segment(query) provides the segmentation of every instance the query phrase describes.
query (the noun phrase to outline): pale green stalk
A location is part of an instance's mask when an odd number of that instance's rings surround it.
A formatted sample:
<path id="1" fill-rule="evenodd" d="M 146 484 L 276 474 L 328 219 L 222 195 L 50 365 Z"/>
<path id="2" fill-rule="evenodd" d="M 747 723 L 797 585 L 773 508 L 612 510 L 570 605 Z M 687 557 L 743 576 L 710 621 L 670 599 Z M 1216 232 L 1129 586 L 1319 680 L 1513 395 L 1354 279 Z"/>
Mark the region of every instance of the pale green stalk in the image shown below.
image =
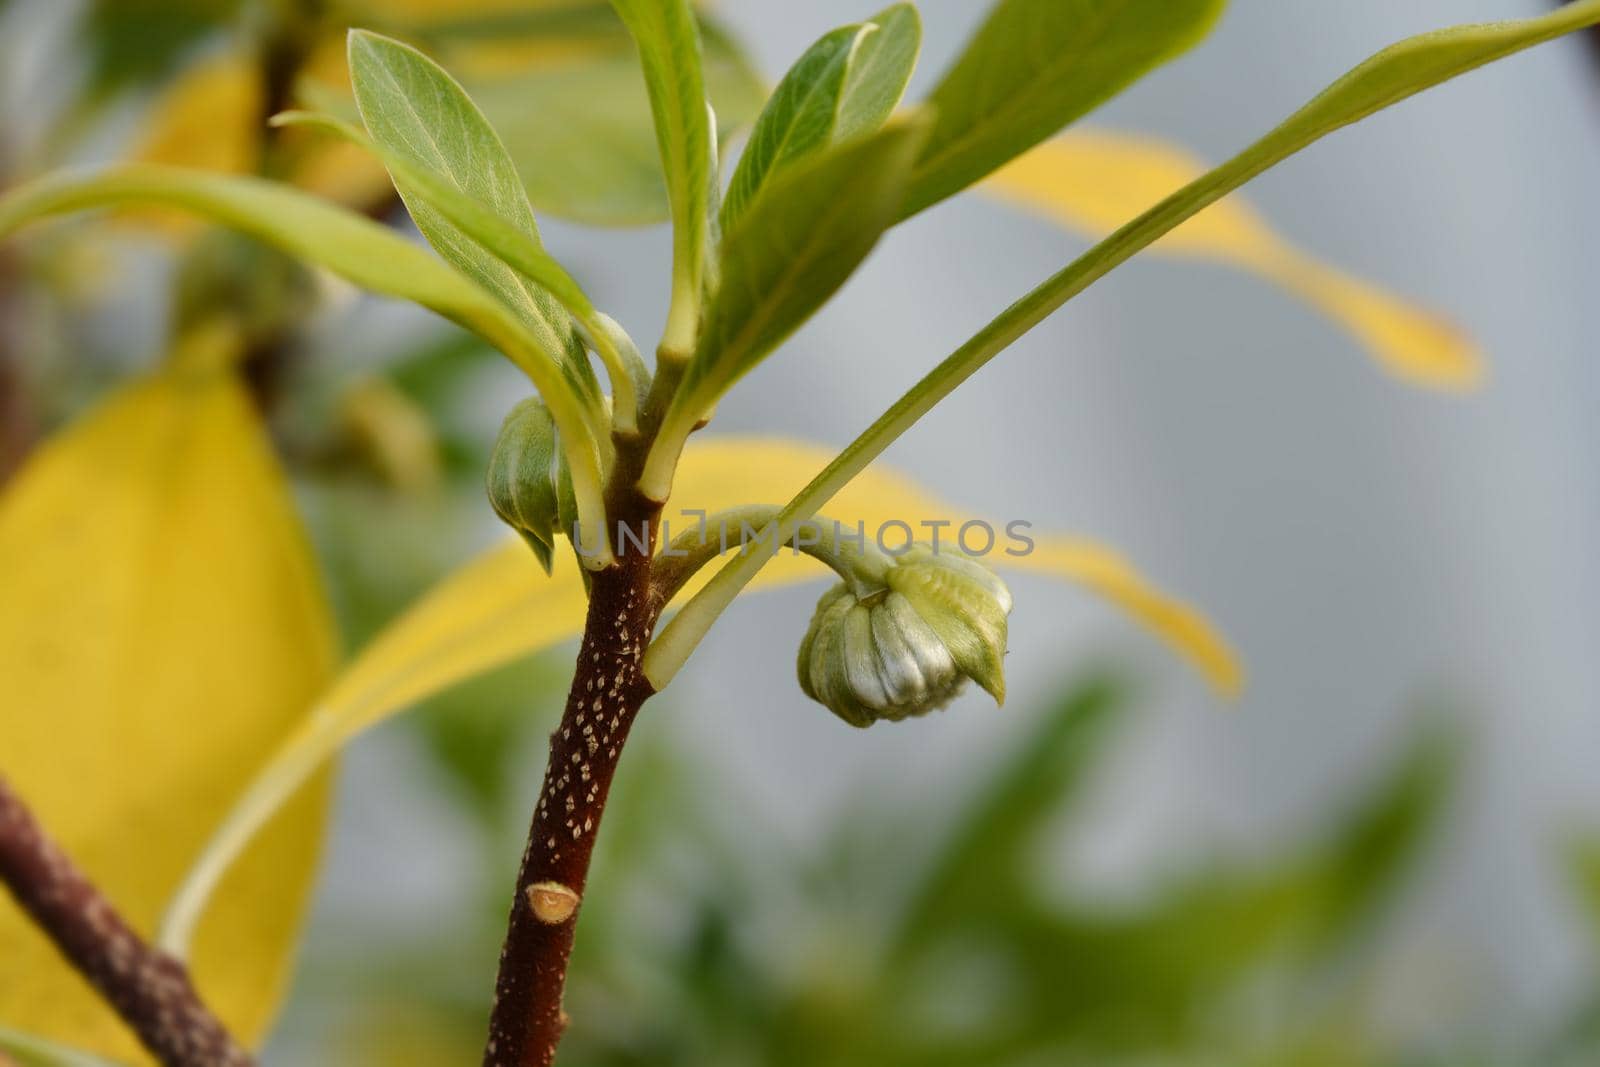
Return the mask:
<path id="1" fill-rule="evenodd" d="M 0 1062 L 6 1062 L 6 1054 L 16 1059 L 20 1067 L 120 1067 L 112 1061 L 40 1038 L 0 1024 Z"/>
<path id="2" fill-rule="evenodd" d="M 728 551 L 745 553 L 759 550 L 760 546 L 773 538 L 782 509 L 774 505 L 745 505 L 708 516 L 697 528 L 676 537 L 655 561 L 655 582 L 661 602 L 666 603 L 707 563 Z M 893 558 L 874 547 L 856 546 L 853 541 L 830 540 L 818 534 L 817 539 L 795 538 L 792 530 L 789 540 L 773 542 L 780 548 L 787 543 L 795 553 L 804 554 L 827 565 L 863 597 L 882 588 L 885 572 L 893 563 Z M 809 520 L 825 529 L 832 521 L 815 515 Z M 742 535 L 747 528 L 754 535 L 747 541 Z"/>
<path id="3" fill-rule="evenodd" d="M 712 235 L 712 195 L 715 188 L 715 134 L 705 90 L 699 35 L 689 0 L 611 0 L 637 45 L 651 105 L 673 221 L 673 268 L 670 304 L 658 358 L 685 362 L 692 353 L 698 331 Z"/>

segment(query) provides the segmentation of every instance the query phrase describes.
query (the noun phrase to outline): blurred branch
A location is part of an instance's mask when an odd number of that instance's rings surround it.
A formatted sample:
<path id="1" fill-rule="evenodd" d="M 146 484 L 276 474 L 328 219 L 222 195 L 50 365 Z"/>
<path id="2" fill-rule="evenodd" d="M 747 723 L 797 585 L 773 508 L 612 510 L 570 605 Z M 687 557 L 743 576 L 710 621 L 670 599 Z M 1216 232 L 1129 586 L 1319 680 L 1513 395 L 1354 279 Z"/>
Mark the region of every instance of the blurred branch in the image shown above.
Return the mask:
<path id="1" fill-rule="evenodd" d="M 4 485 L 29 451 L 36 435 L 31 406 L 25 394 L 25 373 L 20 361 L 19 328 L 18 267 L 14 256 L 0 249 L 0 486 Z"/>
<path id="2" fill-rule="evenodd" d="M 322 0 L 284 0 L 269 6 L 268 24 L 261 38 L 259 50 L 263 88 L 262 97 L 263 109 L 260 120 L 263 125 L 274 115 L 293 106 L 295 84 L 322 31 L 326 5 Z M 268 126 L 266 137 L 269 148 L 276 131 Z"/>
<path id="3" fill-rule="evenodd" d="M 4 486 L 29 450 L 35 436 L 30 407 L 24 396 L 24 377 L 19 354 L 19 271 L 14 252 L 0 248 L 0 486 Z M 7 129 L 0 127 L 0 190 L 6 189 L 10 183 L 13 153 Z"/>
<path id="4" fill-rule="evenodd" d="M 183 964 L 142 940 L 45 832 L 4 779 L 0 777 L 0 880 L 46 935 L 132 1029 L 150 1052 L 169 1067 L 251 1067 L 254 1062 L 198 997 Z"/>

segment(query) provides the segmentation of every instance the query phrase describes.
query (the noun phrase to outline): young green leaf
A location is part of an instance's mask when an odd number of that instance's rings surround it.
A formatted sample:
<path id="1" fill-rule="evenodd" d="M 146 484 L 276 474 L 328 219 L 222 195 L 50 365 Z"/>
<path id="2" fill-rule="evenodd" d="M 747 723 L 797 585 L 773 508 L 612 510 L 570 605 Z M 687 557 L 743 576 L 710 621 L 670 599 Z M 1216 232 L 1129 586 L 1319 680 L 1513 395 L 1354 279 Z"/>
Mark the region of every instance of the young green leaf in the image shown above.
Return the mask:
<path id="1" fill-rule="evenodd" d="M 895 3 L 866 21 L 877 30 L 860 43 L 850 61 L 832 138 L 836 142 L 854 138 L 880 127 L 900 103 L 915 68 L 921 45 L 922 29 L 920 17 L 913 3 Z"/>
<path id="2" fill-rule="evenodd" d="M 1455 27 L 1416 36 L 1384 49 L 1352 70 L 1239 155 L 1180 189 L 1101 242 L 1013 304 L 928 373 L 836 457 L 781 513 L 777 537 L 728 562 L 688 604 L 661 629 L 644 658 L 644 672 L 658 691 L 669 682 L 720 615 L 779 546 L 892 443 L 975 372 L 1084 289 L 1177 226 L 1265 170 L 1331 132 L 1476 67 L 1571 32 L 1600 23 L 1600 0 L 1580 0 L 1539 18 Z"/>
<path id="3" fill-rule="evenodd" d="M 602 426 L 594 424 L 587 406 L 574 394 L 555 353 L 546 350 L 500 300 L 450 267 L 377 223 L 280 184 L 250 177 L 220 175 L 153 165 L 129 165 L 87 174 L 60 173 L 17 187 L 0 198 L 0 240 L 31 221 L 76 211 L 127 204 L 149 204 L 179 208 L 236 229 L 329 270 L 362 288 L 418 303 L 475 332 L 503 352 L 528 374 L 556 418 L 572 470 L 583 522 L 603 530 L 604 513 L 600 495 Z"/>
<path id="4" fill-rule="evenodd" d="M 716 150 L 702 67 L 701 44 L 694 16 L 686 0 L 611 0 L 635 40 L 648 89 L 673 220 L 674 248 L 672 295 L 662 347 L 669 352 L 685 354 L 692 348 L 699 324 L 699 310 L 706 279 L 706 261 L 711 243 L 712 199 L 717 179 L 713 165 Z"/>
<path id="5" fill-rule="evenodd" d="M 636 428 L 636 412 L 642 364 L 631 342 L 615 322 L 597 311 L 576 281 L 544 250 L 538 239 L 512 224 L 441 175 L 424 168 L 408 156 L 374 143 L 357 129 L 332 116 L 292 110 L 273 117 L 272 125 L 313 127 L 355 143 L 380 156 L 393 177 L 411 189 L 410 199 L 452 227 L 494 262 L 520 276 L 529 289 L 544 292 L 572 316 L 607 367 L 615 393 L 615 419 L 617 428 L 629 433 Z"/>
<path id="6" fill-rule="evenodd" d="M 1223 7 L 1223 0 L 1001 0 L 929 97 L 937 121 L 918 162 L 902 215 L 908 217 L 963 189 L 1112 97 L 1151 69 L 1185 51 L 1205 34 Z"/>
<path id="7" fill-rule="evenodd" d="M 920 112 L 890 123 L 876 133 L 819 154 L 779 176 L 723 240 L 720 267 L 722 282 L 709 307 L 700 339 L 647 460 L 640 487 L 654 499 L 666 500 L 677 459 L 689 432 L 704 417 L 720 395 L 814 313 L 854 271 L 894 219 L 915 154 L 929 126 Z"/>
<path id="8" fill-rule="evenodd" d="M 920 45 L 921 25 L 914 6 L 902 2 L 866 22 L 845 26 L 827 33 L 807 50 L 783 78 L 756 122 L 722 204 L 721 226 L 729 230 L 767 181 L 798 160 L 827 145 L 869 133 L 881 126 L 899 102 L 911 75 Z"/>
<path id="9" fill-rule="evenodd" d="M 765 181 L 783 165 L 830 141 L 852 54 L 875 27 L 857 23 L 831 31 L 814 43 L 784 75 L 755 123 L 721 206 L 720 221 L 724 231 L 731 227 Z"/>
<path id="10" fill-rule="evenodd" d="M 537 225 L 518 172 L 493 128 L 461 87 L 447 72 L 412 46 L 364 30 L 352 30 L 348 39 L 348 61 L 355 99 L 365 125 L 377 144 L 442 178 L 469 197 L 487 206 L 502 226 L 516 231 L 542 252 Z M 564 373 L 587 402 L 597 406 L 599 392 L 585 351 L 564 311 L 549 292 L 522 275 L 447 218 L 405 176 L 391 172 L 417 228 L 441 256 L 506 303 L 547 350 L 558 353 Z"/>

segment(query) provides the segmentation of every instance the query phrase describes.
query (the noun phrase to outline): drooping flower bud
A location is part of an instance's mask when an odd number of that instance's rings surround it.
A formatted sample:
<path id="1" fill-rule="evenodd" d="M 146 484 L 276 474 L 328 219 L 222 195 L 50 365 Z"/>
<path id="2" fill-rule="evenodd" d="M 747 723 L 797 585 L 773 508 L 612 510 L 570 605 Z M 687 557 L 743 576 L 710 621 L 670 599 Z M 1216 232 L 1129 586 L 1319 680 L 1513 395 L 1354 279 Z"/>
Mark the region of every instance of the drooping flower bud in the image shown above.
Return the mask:
<path id="1" fill-rule="evenodd" d="M 860 583 L 842 582 L 822 596 L 799 651 L 798 670 L 802 690 L 851 725 L 864 728 L 881 719 L 896 721 L 943 708 L 972 678 L 1000 703 L 1004 698 L 1003 662 L 1012 597 L 1001 580 L 970 558 L 950 550 L 937 551 L 918 544 L 883 569 L 881 586 L 863 594 Z"/>
<path id="2" fill-rule="evenodd" d="M 520 534 L 548 573 L 551 569 L 559 511 L 560 449 L 553 417 L 540 399 L 532 397 L 517 404 L 504 420 L 491 456 L 486 479 L 489 500 L 497 515 Z"/>

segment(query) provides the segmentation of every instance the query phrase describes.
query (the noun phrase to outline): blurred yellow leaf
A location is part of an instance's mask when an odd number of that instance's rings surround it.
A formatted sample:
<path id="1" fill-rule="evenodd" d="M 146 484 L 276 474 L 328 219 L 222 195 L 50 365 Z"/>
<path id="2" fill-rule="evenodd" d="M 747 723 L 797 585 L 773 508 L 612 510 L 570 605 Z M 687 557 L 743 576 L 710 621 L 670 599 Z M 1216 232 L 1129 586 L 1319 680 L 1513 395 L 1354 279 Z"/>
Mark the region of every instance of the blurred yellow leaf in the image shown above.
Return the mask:
<path id="1" fill-rule="evenodd" d="M 357 733 L 451 685 L 579 634 L 587 600 L 575 563 L 559 558 L 554 574 L 547 578 L 522 542 L 508 539 L 443 580 L 373 640 L 344 672 L 246 790 L 175 899 L 161 940 L 172 950 L 183 951 L 192 919 L 203 911 L 213 887 L 258 828 L 333 752 Z M 1231 695 L 1241 687 L 1242 673 L 1226 641 L 1191 607 L 1158 591 L 1115 552 L 1085 539 L 1038 536 L 1034 553 L 1013 558 L 997 550 L 987 562 L 1078 581 L 1119 606 L 1186 655 L 1220 692 Z M 664 535 L 689 532 L 700 521 L 683 510 L 700 508 L 711 513 L 753 502 L 789 500 L 832 456 L 820 447 L 771 439 L 722 437 L 693 444 L 685 451 L 665 517 Z M 976 517 L 947 507 L 903 476 L 876 466 L 853 481 L 830 501 L 827 516 L 845 523 L 866 522 L 869 538 L 884 521 L 952 520 L 944 536 L 953 538 L 960 522 Z M 828 572 L 808 557 L 782 550 L 758 575 L 752 587 L 772 587 L 828 577 Z M 715 570 L 707 567 L 679 595 L 680 601 L 693 593 Z"/>
<path id="2" fill-rule="evenodd" d="M 1279 237 L 1243 199 L 1236 195 L 1220 200 L 1171 232 L 1151 247 L 1170 254 L 1217 260 L 1255 272 L 1300 297 L 1351 333 L 1387 371 L 1412 383 L 1439 388 L 1461 389 L 1475 386 L 1483 379 L 1483 359 L 1471 339 L 1447 320 L 1308 255 Z M 1074 129 L 1041 144 L 989 177 L 983 187 L 1000 199 L 1035 212 L 1096 239 L 1103 237 L 1204 172 L 1206 167 L 1183 150 L 1151 138 L 1100 130 Z"/>
<path id="3" fill-rule="evenodd" d="M 338 1029 L 330 1041 L 330 1059 L 344 1067 L 437 1067 L 441 1065 L 474 1063 L 481 1050 L 482 1036 L 479 1026 L 463 1022 L 461 1015 L 396 998 L 397 1002 L 386 1003 L 357 1014 L 346 1013 L 338 1021 Z"/>
<path id="4" fill-rule="evenodd" d="M 380 29 L 411 43 L 425 43 L 435 58 L 464 80 L 520 76 L 534 69 L 590 61 L 608 54 L 632 55 L 632 43 L 607 0 L 386 0 L 352 12 L 351 26 Z"/>
<path id="5" fill-rule="evenodd" d="M 366 17 L 386 17 L 422 24 L 457 20 L 469 16 L 525 14 L 530 12 L 581 9 L 594 6 L 593 0 L 359 0 L 354 6 L 356 11 Z"/>
<path id="6" fill-rule="evenodd" d="M 133 156 L 136 161 L 168 164 L 228 173 L 246 173 L 256 169 L 265 117 L 260 78 L 255 66 L 239 55 L 224 55 L 198 63 L 173 81 L 155 102 Z"/>
<path id="7" fill-rule="evenodd" d="M 0 766 L 50 830 L 136 927 L 151 934 L 163 906 L 247 778 L 333 674 L 334 654 L 330 616 L 280 471 L 250 401 L 219 356 L 191 352 L 170 370 L 123 389 L 39 451 L 0 498 L 0 672 L 6 694 L 0 718 Z M 227 881 L 200 929 L 194 959 L 197 984 L 211 1005 L 248 1042 L 263 1035 L 283 992 L 320 844 L 327 796 L 321 775 L 276 816 Z M 146 1062 L 126 1030 L 15 908 L 0 905 L 0 1023 L 128 1061 Z"/>
<path id="8" fill-rule="evenodd" d="M 131 154 L 132 161 L 170 165 L 229 174 L 250 174 L 259 171 L 267 126 L 261 76 L 255 62 L 246 54 L 228 53 L 199 62 L 170 83 L 153 104 L 146 124 Z M 358 148 L 326 138 L 311 137 L 299 131 L 285 131 L 278 136 L 294 150 L 288 155 L 288 178 L 295 186 L 338 203 L 360 207 L 378 200 L 390 189 L 388 177 L 380 163 Z M 203 225 L 190 216 L 148 208 L 126 211 L 126 215 L 169 234 L 182 235 Z M 334 40 L 329 48 L 317 48 L 308 64 L 308 75 L 347 82 L 341 41 Z"/>

